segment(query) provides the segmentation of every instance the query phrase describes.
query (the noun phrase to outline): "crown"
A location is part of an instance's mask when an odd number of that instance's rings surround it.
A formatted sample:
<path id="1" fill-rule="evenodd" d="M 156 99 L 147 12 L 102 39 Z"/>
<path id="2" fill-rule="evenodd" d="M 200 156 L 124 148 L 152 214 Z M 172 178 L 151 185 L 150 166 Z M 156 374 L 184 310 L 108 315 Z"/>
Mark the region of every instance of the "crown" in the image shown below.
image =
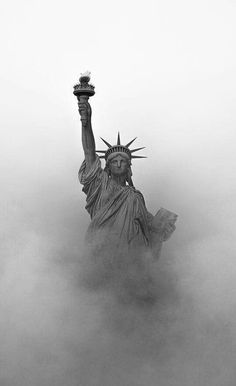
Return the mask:
<path id="1" fill-rule="evenodd" d="M 133 155 L 133 153 L 140 150 L 145 148 L 146 147 L 142 147 L 130 150 L 129 147 L 136 139 L 138 137 L 136 137 L 127 144 L 125 145 L 121 145 L 120 136 L 119 132 L 118 131 L 117 144 L 112 146 L 112 145 L 102 138 L 101 138 L 103 142 L 107 145 L 108 149 L 106 150 L 97 150 L 95 151 L 99 153 L 103 153 L 105 154 L 99 157 L 107 160 L 109 155 L 116 152 L 126 153 L 129 157 L 130 160 L 136 158 L 134 159 L 143 158 L 148 158 L 144 156 L 139 156 Z"/>

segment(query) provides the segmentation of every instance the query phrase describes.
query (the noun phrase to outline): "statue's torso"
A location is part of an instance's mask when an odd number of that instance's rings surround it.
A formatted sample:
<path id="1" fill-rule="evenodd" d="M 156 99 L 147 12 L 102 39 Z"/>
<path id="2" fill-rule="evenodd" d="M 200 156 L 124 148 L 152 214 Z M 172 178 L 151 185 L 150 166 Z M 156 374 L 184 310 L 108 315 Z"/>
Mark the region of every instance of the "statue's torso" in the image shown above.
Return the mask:
<path id="1" fill-rule="evenodd" d="M 111 234 L 123 243 L 131 244 L 135 239 L 140 244 L 147 245 L 149 242 L 149 225 L 150 215 L 146 208 L 142 194 L 132 187 L 127 185 L 123 186 L 115 184 L 108 175 L 101 167 L 100 161 L 98 158 L 88 173 L 85 173 L 86 167 L 85 163 L 82 164 L 79 174 L 80 182 L 84 185 L 83 190 L 87 197 L 87 203 L 86 208 L 90 214 L 92 220 L 89 227 L 89 232 L 92 233 L 99 231 L 103 231 L 107 234 Z"/>

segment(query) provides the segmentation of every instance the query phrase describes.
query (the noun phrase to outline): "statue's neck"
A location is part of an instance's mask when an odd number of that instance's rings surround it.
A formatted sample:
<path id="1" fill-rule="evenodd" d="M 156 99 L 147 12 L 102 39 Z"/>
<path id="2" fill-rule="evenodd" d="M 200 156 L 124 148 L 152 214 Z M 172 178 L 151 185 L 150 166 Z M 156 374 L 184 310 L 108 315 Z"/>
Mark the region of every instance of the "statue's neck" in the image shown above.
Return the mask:
<path id="1" fill-rule="evenodd" d="M 125 186 L 126 184 L 126 177 L 124 176 L 118 176 L 112 175 L 111 178 L 111 180 L 114 185 Z"/>

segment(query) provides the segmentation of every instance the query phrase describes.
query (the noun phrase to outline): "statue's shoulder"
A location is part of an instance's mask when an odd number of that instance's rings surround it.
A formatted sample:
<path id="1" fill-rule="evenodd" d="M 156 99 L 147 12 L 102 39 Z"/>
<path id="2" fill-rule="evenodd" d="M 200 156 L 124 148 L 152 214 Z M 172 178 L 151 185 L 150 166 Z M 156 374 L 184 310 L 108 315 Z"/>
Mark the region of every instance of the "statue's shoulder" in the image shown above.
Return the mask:
<path id="1" fill-rule="evenodd" d="M 138 199 L 139 200 L 141 200 L 145 205 L 145 201 L 142 193 L 134 187 L 130 186 L 127 186 L 127 187 L 132 195 Z"/>

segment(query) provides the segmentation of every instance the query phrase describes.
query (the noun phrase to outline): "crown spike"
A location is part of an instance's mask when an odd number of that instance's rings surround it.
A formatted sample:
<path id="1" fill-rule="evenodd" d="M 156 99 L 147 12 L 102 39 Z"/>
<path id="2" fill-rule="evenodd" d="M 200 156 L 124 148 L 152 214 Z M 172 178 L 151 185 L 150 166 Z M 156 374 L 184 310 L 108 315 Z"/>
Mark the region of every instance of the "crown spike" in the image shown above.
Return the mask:
<path id="1" fill-rule="evenodd" d="M 122 144 L 120 142 L 120 133 L 118 131 L 117 144 L 118 145 Z"/>
<path id="2" fill-rule="evenodd" d="M 131 156 L 132 159 L 136 158 L 134 159 L 143 158 L 148 158 L 145 156 Z"/>
<path id="3" fill-rule="evenodd" d="M 137 148 L 129 151 L 132 153 L 143 149 L 146 147 L 141 147 L 139 148 Z"/>
<path id="4" fill-rule="evenodd" d="M 126 146 L 125 144 L 125 147 L 129 147 L 137 138 L 136 136 L 134 139 L 130 141 Z"/>
<path id="5" fill-rule="evenodd" d="M 101 137 L 100 137 L 105 144 L 110 148 L 113 146 L 110 144 L 105 140 Z"/>
<path id="6" fill-rule="evenodd" d="M 107 150 L 96 150 L 96 152 L 100 153 L 104 153 L 105 155 L 106 151 Z"/>

